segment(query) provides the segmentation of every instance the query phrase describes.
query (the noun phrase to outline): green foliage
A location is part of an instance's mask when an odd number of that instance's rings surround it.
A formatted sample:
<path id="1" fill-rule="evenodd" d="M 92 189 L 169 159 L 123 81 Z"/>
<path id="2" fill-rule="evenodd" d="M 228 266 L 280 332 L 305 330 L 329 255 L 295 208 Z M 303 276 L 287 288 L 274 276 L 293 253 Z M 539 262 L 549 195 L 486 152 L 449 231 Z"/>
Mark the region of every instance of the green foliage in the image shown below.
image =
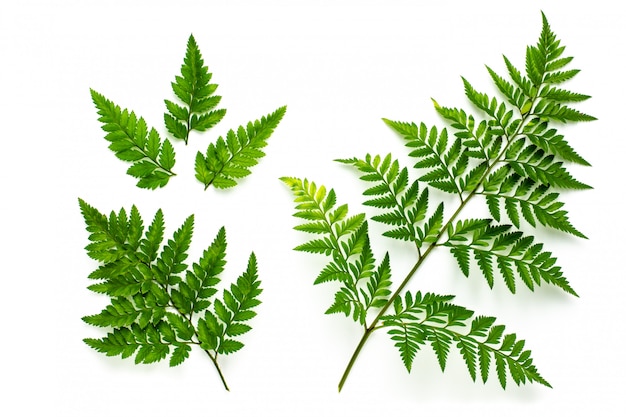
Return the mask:
<path id="1" fill-rule="evenodd" d="M 169 139 L 162 141 L 156 129 L 147 127 L 144 119 L 136 116 L 134 112 L 121 108 L 92 89 L 91 95 L 106 133 L 105 139 L 112 143 L 109 147 L 119 159 L 133 163 L 126 173 L 139 179 L 137 187 L 153 189 L 165 186 L 173 174 L 172 169 L 175 163 L 175 153 Z M 165 100 L 167 111 L 164 115 L 165 127 L 174 138 L 183 140 L 187 145 L 191 131 L 205 132 L 223 119 L 226 109 L 216 109 L 222 98 L 215 94 L 218 85 L 210 83 L 212 76 L 205 64 L 194 37 L 190 35 L 181 72 L 171 84 L 173 92 L 180 102 Z M 228 132 L 225 140 L 221 137 L 214 143 L 210 144 L 205 155 L 198 151 L 195 161 L 196 178 L 205 185 L 205 189 L 212 185 L 218 188 L 227 188 L 235 186 L 238 180 L 250 174 L 250 170 L 265 154 L 262 149 L 286 112 L 284 105 L 268 115 Z"/>
<path id="2" fill-rule="evenodd" d="M 221 102 L 221 96 L 214 95 L 217 88 L 217 84 L 210 84 L 212 76 L 204 62 L 200 51 L 193 36 L 189 36 L 186 53 L 181 69 L 181 75 L 175 77 L 175 81 L 171 83 L 174 94 L 183 103 L 183 107 L 169 100 L 165 100 L 167 111 L 164 115 L 165 126 L 172 136 L 178 139 L 182 139 L 187 145 L 190 132 L 194 130 L 202 132 L 209 129 L 222 120 L 226 113 L 226 109 L 214 109 Z"/>
<path id="3" fill-rule="evenodd" d="M 91 325 L 110 329 L 109 333 L 101 339 L 88 338 L 83 341 L 91 347 L 109 356 L 134 357 L 135 363 L 152 363 L 169 358 L 169 366 L 177 366 L 187 358 L 193 346 L 197 345 L 207 353 L 227 387 L 217 362 L 218 355 L 232 353 L 244 347 L 239 337 L 252 328 L 246 323 L 256 315 L 254 308 L 259 305 L 260 285 L 255 254 L 250 255 L 246 271 L 218 298 L 216 286 L 221 282 L 220 276 L 225 267 L 226 237 L 224 228 L 220 229 L 214 240 L 199 260 L 188 267 L 186 260 L 193 233 L 194 217 L 190 215 L 163 246 L 165 223 L 160 209 L 146 230 L 141 216 L 134 205 L 129 212 L 122 208 L 119 212 L 112 211 L 108 217 L 81 199 L 79 205 L 86 224 L 90 242 L 85 248 L 89 257 L 99 262 L 100 266 L 88 277 L 96 282 L 88 287 L 92 291 L 109 296 L 112 300 L 100 313 L 84 317 L 84 321 Z"/>
<path id="4" fill-rule="evenodd" d="M 550 387 L 550 385 L 538 372 L 531 357 L 531 351 L 525 349 L 525 340 L 518 340 L 516 334 L 504 334 L 505 327 L 501 325 L 494 325 L 496 319 L 492 317 L 475 316 L 473 311 L 449 303 L 455 297 L 437 295 L 430 293 L 422 295 L 419 291 L 413 296 L 408 290 L 403 298 L 398 296 L 394 301 L 394 313 L 382 317 L 383 325 L 389 328 L 388 332 L 399 351 L 407 370 L 411 371 L 414 357 L 424 344 L 430 344 L 438 360 L 441 370 L 444 372 L 451 347 L 456 347 L 466 364 L 471 377 L 475 381 L 479 372 L 483 382 L 487 382 L 491 366 L 494 362 L 500 385 L 505 388 L 507 384 L 507 374 L 510 374 L 514 382 L 518 385 L 528 382 L 536 382 Z"/>
<path id="5" fill-rule="evenodd" d="M 326 310 L 326 314 L 342 313 L 364 326 L 368 313 L 385 305 L 388 299 L 391 273 L 389 257 L 386 253 L 383 260 L 376 268 L 376 262 L 370 247 L 367 224 L 364 213 L 348 217 L 348 205 L 336 206 L 336 195 L 333 189 L 327 192 L 325 187 L 317 187 L 315 183 L 294 178 L 284 178 L 280 179 L 290 187 L 295 196 L 296 210 L 295 216 L 307 222 L 296 226 L 297 230 L 323 236 L 298 246 L 294 250 L 312 253 L 325 254 L 333 260 L 321 271 L 314 284 L 337 281 L 339 288 L 335 294 L 333 304 Z"/>
<path id="6" fill-rule="evenodd" d="M 581 190 L 592 188 L 573 177 L 566 167 L 568 163 L 590 165 L 557 132 L 558 124 L 596 120 L 569 105 L 589 99 L 588 95 L 568 91 L 555 86 L 573 78 L 579 71 L 567 69 L 573 58 L 563 56 L 564 49 L 543 15 L 542 30 L 538 45 L 527 47 L 524 74 L 505 57 L 506 77 L 487 67 L 488 72 L 502 98 L 480 93 L 466 78 L 462 79 L 466 96 L 477 112 L 442 106 L 433 100 L 435 110 L 449 123 L 445 128 L 428 127 L 423 123 L 382 120 L 402 137 L 414 162 L 413 169 L 404 167 L 390 155 L 343 159 L 337 161 L 355 167 L 366 184 L 364 204 L 378 210 L 372 219 L 389 227 L 383 236 L 410 242 L 418 252 L 415 264 L 393 293 L 388 253 L 376 270 L 365 214 L 347 217 L 347 205 L 336 205 L 336 193 L 307 180 L 282 178 L 295 194 L 296 217 L 304 220 L 294 229 L 322 236 L 297 246 L 296 250 L 325 255 L 331 259 L 314 283 L 334 281 L 340 286 L 327 313 L 343 313 L 364 327 L 364 333 L 339 383 L 340 391 L 371 332 L 386 328 L 407 370 L 411 372 L 416 354 L 427 344 L 432 348 L 443 372 L 451 351 L 458 351 L 465 363 L 471 378 L 486 382 L 493 368 L 503 389 L 510 377 L 518 386 L 529 381 L 551 386 L 537 371 L 525 342 L 496 322 L 496 318 L 477 315 L 471 309 L 450 303 L 455 296 L 409 291 L 405 288 L 431 253 L 439 247 L 448 247 L 465 277 L 479 271 L 491 289 L 500 277 L 512 294 L 516 292 L 520 281 L 532 292 L 543 283 L 553 285 L 572 295 L 576 295 L 553 254 L 525 230 L 526 226 L 543 226 L 585 238 L 572 224 L 560 198 L 560 189 Z M 464 217 L 468 203 L 478 196 L 485 202 L 491 217 L 482 218 Z M 378 290 L 385 290 L 378 303 L 368 304 Z M 444 202 L 436 199 L 442 192 L 457 196 Z M 368 292 L 359 291 L 360 280 L 366 280 Z"/>
<path id="7" fill-rule="evenodd" d="M 134 112 L 123 109 L 92 89 L 91 96 L 100 116 L 98 120 L 102 123 L 102 128 L 106 133 L 105 139 L 110 142 L 109 147 L 120 160 L 133 163 L 126 173 L 138 179 L 137 187 L 153 189 L 165 186 L 173 174 L 172 169 L 175 163 L 175 152 L 170 142 L 166 139 L 162 142 L 158 133 L 154 128 L 148 128 L 144 119 L 136 116 Z"/>
<path id="8" fill-rule="evenodd" d="M 449 224 L 448 229 L 448 241 L 443 244 L 450 248 L 465 276 L 469 276 L 471 254 L 472 254 L 491 288 L 494 284 L 494 264 L 500 273 L 510 291 L 515 294 L 516 288 L 516 280 L 520 278 L 530 290 L 544 282 L 555 285 L 573 295 L 577 295 L 563 275 L 560 267 L 556 265 L 556 259 L 548 252 L 542 251 L 543 243 L 533 243 L 534 236 L 525 236 L 519 231 L 510 231 L 511 225 L 499 225 L 491 226 L 489 220 L 470 219 L 457 223 L 456 228 Z"/>
<path id="9" fill-rule="evenodd" d="M 215 144 L 210 144 L 205 155 L 198 151 L 195 164 L 196 178 L 205 185 L 205 189 L 212 185 L 218 188 L 225 188 L 234 187 L 239 179 L 248 176 L 251 172 L 249 168 L 257 164 L 259 159 L 266 155 L 261 149 L 267 146 L 267 141 L 281 120 L 287 110 L 284 106 L 258 120 L 248 123 L 245 127 L 240 125 L 236 132 L 231 129 L 226 136 L 226 141 L 220 136 Z"/>

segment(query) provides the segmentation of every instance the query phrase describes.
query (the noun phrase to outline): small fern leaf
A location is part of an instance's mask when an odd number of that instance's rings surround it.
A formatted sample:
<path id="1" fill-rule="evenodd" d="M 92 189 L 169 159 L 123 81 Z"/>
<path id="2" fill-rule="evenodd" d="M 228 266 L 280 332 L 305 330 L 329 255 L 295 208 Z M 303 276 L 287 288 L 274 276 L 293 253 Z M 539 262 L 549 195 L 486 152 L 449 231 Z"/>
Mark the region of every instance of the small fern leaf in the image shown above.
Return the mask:
<path id="1" fill-rule="evenodd" d="M 192 130 L 205 131 L 217 124 L 226 114 L 226 109 L 214 109 L 221 102 L 221 96 L 214 95 L 217 88 L 217 84 L 210 84 L 212 76 L 204 62 L 200 51 L 194 37 L 190 35 L 187 44 L 186 54 L 181 69 L 181 75 L 175 77 L 175 81 L 171 85 L 174 93 L 184 106 L 179 105 L 169 100 L 165 100 L 167 111 L 164 115 L 165 126 L 173 137 L 188 143 L 189 135 Z"/>
<path id="2" fill-rule="evenodd" d="M 105 139 L 110 142 L 109 149 L 113 151 L 118 158 L 123 161 L 131 162 L 132 166 L 127 170 L 128 174 L 139 179 L 137 186 L 141 188 L 154 189 L 165 186 L 173 175 L 172 169 L 175 163 L 175 154 L 170 142 L 166 139 L 162 142 L 155 128 L 148 130 L 145 120 L 136 116 L 134 112 L 121 108 L 91 88 L 91 96 L 100 116 L 98 120 L 102 123 L 102 129 L 106 132 Z"/>
<path id="3" fill-rule="evenodd" d="M 391 293 L 390 286 L 391 288 L 391 271 L 389 255 L 387 252 L 384 258 L 376 271 L 372 274 L 367 283 L 367 290 L 366 309 L 371 307 L 376 308 L 381 308 L 386 304 Z"/>
<path id="4" fill-rule="evenodd" d="M 389 334 L 400 352 L 401 358 L 408 372 L 410 373 L 415 356 L 422 346 L 426 341 L 426 334 L 417 326 L 409 324 L 402 324 L 389 330 Z"/>
<path id="5" fill-rule="evenodd" d="M 590 166 L 590 163 L 580 156 L 568 143 L 562 135 L 557 134 L 557 130 L 549 128 L 547 122 L 539 122 L 525 127 L 523 132 L 530 141 L 532 143 L 538 147 L 563 159 L 564 161 L 571 162 L 585 166 Z"/>
<path id="6" fill-rule="evenodd" d="M 223 295 L 223 300 L 216 300 L 215 305 L 215 311 L 216 315 L 223 323 L 222 327 L 223 331 L 219 336 L 219 345 L 216 351 L 221 354 L 228 354 L 233 353 L 239 350 L 244 346 L 243 343 L 233 338 L 248 332 L 252 328 L 244 323 L 256 316 L 255 307 L 262 303 L 258 298 L 262 291 L 258 277 L 258 272 L 256 256 L 253 252 L 249 258 L 246 271 L 237 279 L 236 283 L 231 284 L 230 290 L 224 290 Z"/>
<path id="7" fill-rule="evenodd" d="M 533 144 L 520 149 L 510 150 L 506 155 L 506 161 L 511 168 L 521 177 L 527 177 L 538 183 L 564 189 L 575 189 L 579 190 L 590 189 L 591 187 L 573 178 L 571 174 L 563 167 L 563 163 L 559 161 L 555 161 L 554 155 L 548 154 L 541 148 Z"/>
<path id="8" fill-rule="evenodd" d="M 418 230 L 418 239 L 417 243 L 420 248 L 424 243 L 435 243 L 437 240 L 440 234 L 443 222 L 444 206 L 442 201 L 439 205 L 428 221 L 421 230 Z"/>
<path id="9" fill-rule="evenodd" d="M 559 194 L 555 192 L 549 192 L 551 189 L 549 185 L 535 184 L 533 180 L 529 178 L 524 179 L 516 173 L 508 177 L 501 185 L 498 191 L 485 193 L 488 205 L 492 214 L 503 207 L 494 201 L 496 200 L 504 201 L 504 208 L 507 215 L 516 227 L 520 226 L 520 213 L 529 224 L 535 227 L 537 222 L 541 225 L 565 232 L 583 238 L 587 237 L 571 224 L 567 211 L 563 209 L 564 203 L 558 201 Z"/>
<path id="10" fill-rule="evenodd" d="M 191 349 L 190 345 L 184 344 L 177 344 L 174 350 L 170 359 L 169 365 L 172 367 L 177 366 L 183 363 L 189 356 Z"/>
<path id="11" fill-rule="evenodd" d="M 341 313 L 359 323 L 364 325 L 368 312 L 386 305 L 390 294 L 391 274 L 389 255 L 385 256 L 379 267 L 375 268 L 376 262 L 371 250 L 368 232 L 368 225 L 363 214 L 349 216 L 347 204 L 337 206 L 335 192 L 305 179 L 282 177 L 282 181 L 289 186 L 295 197 L 296 209 L 294 216 L 306 221 L 294 228 L 307 233 L 313 227 L 316 233 L 320 232 L 322 237 L 297 246 L 295 250 L 321 254 L 331 257 L 332 261 L 322 270 L 315 280 L 315 284 L 330 282 L 340 283 L 332 304 L 326 311 L 326 315 Z M 389 158 L 383 171 L 393 166 Z"/>
<path id="12" fill-rule="evenodd" d="M 240 126 L 237 131 L 229 130 L 225 141 L 221 136 L 215 144 L 210 144 L 205 155 L 198 153 L 196 157 L 196 178 L 205 185 L 206 190 L 211 184 L 217 188 L 227 188 L 235 186 L 241 178 L 248 176 L 251 172 L 249 168 L 257 164 L 259 159 L 266 155 L 261 149 L 267 146 L 267 141 L 281 120 L 286 111 L 286 107 L 282 107 L 254 122 L 250 122 L 245 126 Z"/>

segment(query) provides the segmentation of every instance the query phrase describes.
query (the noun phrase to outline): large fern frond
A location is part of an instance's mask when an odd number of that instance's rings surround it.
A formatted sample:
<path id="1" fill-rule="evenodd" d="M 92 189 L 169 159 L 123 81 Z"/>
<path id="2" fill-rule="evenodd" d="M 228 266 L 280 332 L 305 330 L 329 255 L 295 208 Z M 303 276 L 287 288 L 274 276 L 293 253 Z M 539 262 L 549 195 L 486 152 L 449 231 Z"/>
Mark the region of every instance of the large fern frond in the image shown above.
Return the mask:
<path id="1" fill-rule="evenodd" d="M 112 329 L 106 336 L 100 339 L 88 338 L 84 340 L 87 345 L 109 356 L 135 357 L 135 363 L 151 363 L 170 358 L 170 366 L 177 366 L 185 360 L 194 345 L 200 346 L 212 360 L 226 388 L 228 388 L 217 362 L 218 355 L 232 353 L 244 346 L 238 337 L 252 329 L 245 323 L 256 315 L 254 308 L 259 304 L 260 284 L 258 278 L 256 257 L 251 253 L 247 269 L 228 290 L 224 290 L 222 300 L 216 297 L 218 284 L 225 265 L 226 237 L 224 228 L 220 229 L 216 237 L 197 262 L 188 267 L 186 261 L 193 234 L 194 217 L 190 215 L 163 246 L 164 226 L 163 212 L 159 210 L 145 233 L 142 218 L 134 205 L 128 215 L 126 210 L 114 211 L 107 217 L 83 200 L 79 200 L 79 205 L 86 224 L 90 242 L 85 248 L 92 259 L 99 261 L 100 266 L 88 277 L 98 282 L 88 287 L 92 291 L 110 296 L 112 301 L 100 313 L 82 317 L 87 324 Z"/>
<path id="2" fill-rule="evenodd" d="M 415 159 L 416 181 L 410 181 L 410 171 L 389 155 L 338 160 L 358 168 L 361 179 L 367 183 L 365 204 L 382 210 L 372 218 L 391 227 L 384 236 L 414 242 L 418 253 L 415 264 L 392 294 L 384 297 L 376 316 L 368 322 L 361 313 L 365 305 L 352 284 L 362 270 L 372 270 L 370 239 L 363 239 L 358 251 L 346 251 L 333 231 L 335 194 L 304 180 L 284 179 L 296 196 L 296 215 L 308 221 L 295 229 L 324 236 L 301 245 L 295 249 L 331 256 L 333 261 L 325 267 L 316 282 L 338 281 L 342 287 L 336 296 L 331 312 L 345 312 L 364 326 L 364 332 L 339 382 L 340 391 L 369 336 L 378 329 L 387 328 L 407 369 L 411 371 L 416 353 L 425 345 L 431 345 L 443 371 L 450 353 L 456 347 L 466 363 L 471 378 L 486 381 L 493 367 L 502 387 L 511 379 L 517 384 L 533 382 L 551 386 L 538 372 L 523 341 L 514 334 L 505 334 L 504 325 L 496 325 L 493 317 L 476 316 L 472 310 L 450 303 L 453 297 L 407 291 L 406 287 L 427 258 L 439 247 L 448 247 L 466 277 L 476 264 L 491 288 L 500 277 L 512 293 L 516 292 L 520 281 L 532 291 L 543 283 L 554 285 L 571 294 L 576 295 L 553 255 L 523 229 L 522 220 L 532 226 L 541 225 L 582 237 L 586 237 L 572 225 L 559 194 L 560 189 L 581 190 L 592 188 L 575 178 L 566 167 L 568 163 L 589 165 L 558 132 L 558 122 L 590 121 L 596 119 L 570 106 L 588 100 L 588 95 L 563 89 L 560 84 L 573 78 L 579 71 L 567 69 L 572 59 L 563 55 L 564 49 L 542 15 L 542 31 L 537 45 L 526 48 L 524 73 L 505 57 L 506 77 L 491 68 L 486 68 L 497 90 L 496 97 L 480 92 L 467 78 L 462 78 L 465 94 L 476 113 L 453 107 L 445 107 L 433 100 L 435 109 L 449 125 L 443 128 L 428 127 L 423 123 L 382 120 L 404 139 L 410 156 Z M 465 210 L 476 195 L 485 200 L 491 218 L 464 218 Z M 433 201 L 438 190 L 457 195 L 460 201 L 456 208 Z M 355 226 L 354 237 L 366 234 L 364 215 Z M 347 214 L 347 206 L 339 206 L 337 213 Z M 511 224 L 501 222 L 506 215 Z M 360 263 L 350 267 L 358 259 Z"/>

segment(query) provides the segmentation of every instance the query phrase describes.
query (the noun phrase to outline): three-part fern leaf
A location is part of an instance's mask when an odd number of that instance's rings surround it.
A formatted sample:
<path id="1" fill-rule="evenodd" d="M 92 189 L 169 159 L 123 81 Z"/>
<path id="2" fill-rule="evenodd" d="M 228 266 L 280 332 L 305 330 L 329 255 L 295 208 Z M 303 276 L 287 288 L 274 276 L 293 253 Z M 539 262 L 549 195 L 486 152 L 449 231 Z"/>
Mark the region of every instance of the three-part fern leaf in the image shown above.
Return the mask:
<path id="1" fill-rule="evenodd" d="M 91 96 L 100 116 L 109 146 L 119 159 L 133 163 L 126 173 L 139 179 L 137 187 L 153 189 L 165 186 L 173 174 L 172 169 L 175 163 L 175 152 L 169 140 L 161 141 L 159 133 L 153 127 L 148 131 L 145 120 L 136 116 L 134 112 L 121 108 L 92 89 Z M 286 110 L 284 106 L 258 120 L 253 121 L 228 132 L 225 139 L 219 137 L 217 141 L 209 145 L 205 155 L 198 151 L 195 161 L 196 178 L 207 188 L 212 185 L 218 188 L 234 187 L 240 179 L 250 174 L 250 169 L 266 154 L 261 150 L 267 145 L 267 141 L 284 116 Z M 222 120 L 226 113 L 226 109 L 215 109 L 221 101 L 221 96 L 214 95 L 218 85 L 210 83 L 212 76 L 204 62 L 196 41 L 192 34 L 188 39 L 186 52 L 180 75 L 171 84 L 174 94 L 183 105 L 165 99 L 167 111 L 164 115 L 165 127 L 174 138 L 183 140 L 187 144 L 191 131 L 204 132 Z"/>
<path id="2" fill-rule="evenodd" d="M 467 98 L 480 111 L 476 116 L 463 109 L 443 107 L 433 100 L 435 110 L 450 123 L 446 128 L 383 119 L 385 123 L 403 138 L 413 161 L 412 171 L 390 155 L 337 160 L 356 168 L 367 185 L 364 204 L 379 210 L 371 219 L 387 226 L 384 236 L 410 242 L 417 251 L 416 263 L 393 293 L 388 253 L 377 271 L 364 214 L 348 217 L 346 204 L 335 208 L 335 193 L 306 180 L 283 178 L 295 195 L 296 216 L 306 221 L 294 229 L 324 236 L 298 246 L 296 250 L 327 255 L 332 259 L 314 282 L 338 281 L 340 288 L 328 313 L 342 312 L 364 326 L 364 333 L 339 383 L 340 391 L 367 339 L 376 330 L 386 328 L 407 370 L 411 371 L 416 353 L 425 345 L 431 346 L 443 371 L 451 351 L 457 350 L 464 360 L 471 378 L 485 381 L 494 367 L 501 387 L 506 387 L 509 376 L 518 385 L 529 381 L 551 386 L 538 372 L 524 342 L 491 317 L 479 316 L 467 308 L 452 304 L 453 296 L 409 291 L 405 288 L 431 252 L 440 247 L 448 247 L 464 276 L 480 271 L 490 288 L 500 278 L 513 294 L 522 282 L 531 292 L 543 283 L 553 285 L 572 295 L 576 295 L 553 254 L 524 229 L 526 224 L 535 227 L 540 225 L 582 237 L 586 237 L 572 225 L 559 194 L 560 189 L 583 190 L 591 187 L 574 178 L 566 167 L 567 163 L 590 165 L 558 133 L 552 122 L 592 121 L 593 117 L 570 107 L 568 103 L 582 102 L 590 97 L 555 86 L 574 77 L 579 71 L 565 68 L 573 59 L 563 56 L 564 48 L 551 30 L 543 15 L 542 30 L 538 44 L 527 48 L 525 75 L 504 57 L 508 77 L 502 77 L 488 66 L 487 70 L 504 100 L 478 92 L 466 78 L 462 80 Z M 466 205 L 477 196 L 485 201 L 491 218 L 464 218 Z M 373 279 L 375 270 L 384 278 L 372 281 L 369 293 L 359 292 L 363 271 L 369 271 L 368 279 Z M 449 210 L 450 203 L 432 201 L 439 191 L 458 197 L 458 205 Z M 376 293 L 378 283 L 384 294 L 377 303 L 367 304 L 364 295 Z"/>
<path id="3" fill-rule="evenodd" d="M 112 302 L 99 313 L 84 317 L 85 322 L 95 326 L 109 328 L 110 332 L 101 339 L 88 338 L 84 340 L 87 345 L 109 356 L 134 357 L 135 363 L 152 363 L 169 358 L 169 366 L 177 366 L 187 359 L 193 346 L 198 346 L 204 350 L 213 362 L 226 389 L 228 389 L 217 361 L 219 355 L 236 352 L 244 346 L 239 337 L 252 329 L 247 322 L 255 316 L 261 290 L 255 254 L 251 253 L 246 269 L 230 288 L 224 290 L 221 298 L 217 296 L 217 286 L 226 263 L 226 237 L 224 228 L 220 229 L 216 237 L 197 262 L 188 267 L 186 260 L 193 233 L 194 217 L 190 216 L 162 247 L 165 229 L 163 213 L 159 210 L 146 231 L 141 217 L 135 205 L 129 212 L 123 209 L 106 216 L 82 200 L 78 200 L 91 242 L 85 247 L 89 256 L 100 263 L 99 267 L 88 276 L 96 282 L 88 287 L 92 291 L 109 296 Z"/>

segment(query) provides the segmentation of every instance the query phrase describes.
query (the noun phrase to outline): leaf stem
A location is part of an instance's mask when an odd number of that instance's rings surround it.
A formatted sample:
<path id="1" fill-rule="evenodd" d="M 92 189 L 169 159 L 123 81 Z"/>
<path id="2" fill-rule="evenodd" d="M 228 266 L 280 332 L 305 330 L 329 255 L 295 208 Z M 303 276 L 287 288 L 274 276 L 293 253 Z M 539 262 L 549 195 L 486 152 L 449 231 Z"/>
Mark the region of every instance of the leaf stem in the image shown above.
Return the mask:
<path id="1" fill-rule="evenodd" d="M 214 365 L 218 373 L 222 383 L 226 391 L 231 391 L 230 390 L 226 382 L 225 378 L 217 361 L 217 353 L 214 357 L 208 350 L 204 349 L 203 349 L 207 354 L 210 358 Z"/>

